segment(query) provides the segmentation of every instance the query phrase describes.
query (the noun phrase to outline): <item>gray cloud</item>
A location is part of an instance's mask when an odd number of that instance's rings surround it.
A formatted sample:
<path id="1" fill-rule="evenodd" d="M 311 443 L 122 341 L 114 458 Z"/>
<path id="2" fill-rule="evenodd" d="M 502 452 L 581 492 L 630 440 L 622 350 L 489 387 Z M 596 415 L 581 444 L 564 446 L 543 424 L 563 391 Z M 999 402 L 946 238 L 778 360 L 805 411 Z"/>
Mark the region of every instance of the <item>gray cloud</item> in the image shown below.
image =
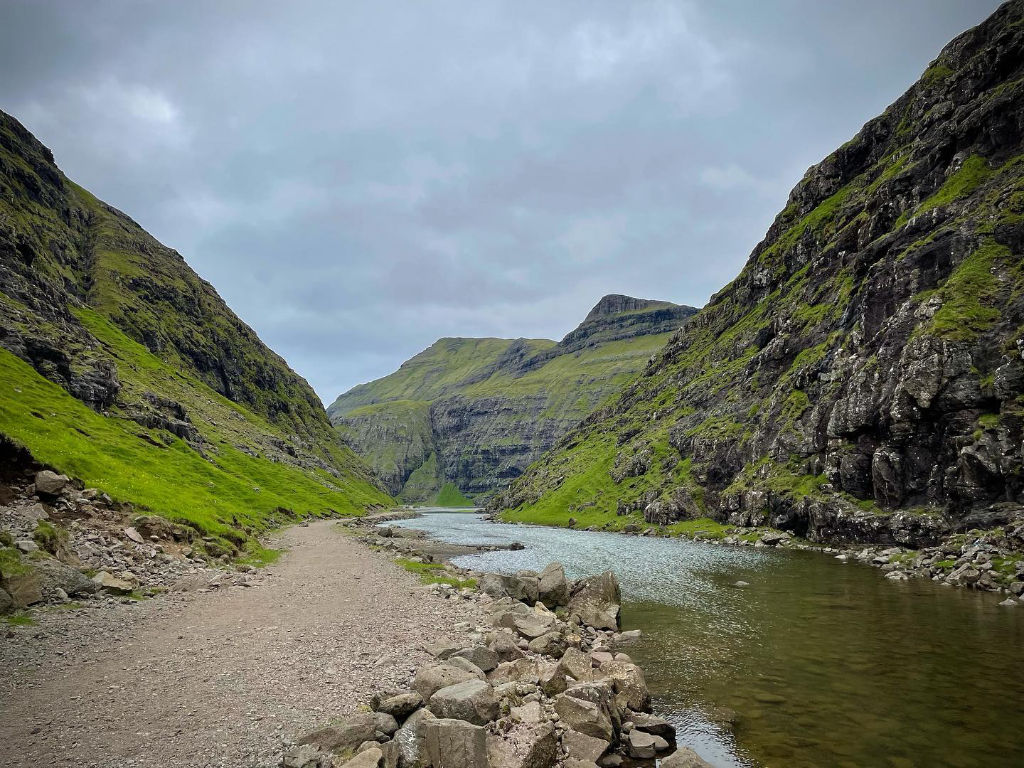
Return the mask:
<path id="1" fill-rule="evenodd" d="M 948 39 L 983 19 L 997 4 L 990 0 L 863 0 L 859 2 L 559 2 L 103 2 L 4 0 L 0 28 L 0 103 L 49 145 L 66 173 L 179 250 L 246 321 L 329 401 L 351 385 L 385 374 L 443 335 L 561 337 L 603 293 L 620 292 L 699 305 L 734 276 L 804 170 L 845 140 L 911 84 Z"/>

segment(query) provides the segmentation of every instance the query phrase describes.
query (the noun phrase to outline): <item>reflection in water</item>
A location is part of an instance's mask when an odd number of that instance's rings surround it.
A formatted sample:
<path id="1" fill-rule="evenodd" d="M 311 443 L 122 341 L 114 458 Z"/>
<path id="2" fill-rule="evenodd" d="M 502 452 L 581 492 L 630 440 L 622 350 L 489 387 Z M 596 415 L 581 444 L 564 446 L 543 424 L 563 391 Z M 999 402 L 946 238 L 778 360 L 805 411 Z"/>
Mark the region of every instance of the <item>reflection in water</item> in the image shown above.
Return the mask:
<path id="1" fill-rule="evenodd" d="M 715 766 L 851 766 L 897 768 L 940 766 L 963 768 L 1024 765 L 1024 672 L 1019 659 L 1024 640 L 1024 608 L 1000 608 L 997 597 L 944 587 L 928 581 L 888 582 L 876 568 L 838 562 L 816 553 L 744 549 L 682 541 L 490 523 L 471 513 L 438 513 L 400 523 L 452 542 L 495 544 L 522 541 L 525 550 L 490 552 L 456 558 L 461 566 L 504 572 L 540 568 L 555 559 L 575 578 L 613 568 L 623 586 L 623 627 L 643 629 L 643 640 L 629 652 L 645 669 L 658 712 L 676 722 L 682 743 L 690 744 Z"/>

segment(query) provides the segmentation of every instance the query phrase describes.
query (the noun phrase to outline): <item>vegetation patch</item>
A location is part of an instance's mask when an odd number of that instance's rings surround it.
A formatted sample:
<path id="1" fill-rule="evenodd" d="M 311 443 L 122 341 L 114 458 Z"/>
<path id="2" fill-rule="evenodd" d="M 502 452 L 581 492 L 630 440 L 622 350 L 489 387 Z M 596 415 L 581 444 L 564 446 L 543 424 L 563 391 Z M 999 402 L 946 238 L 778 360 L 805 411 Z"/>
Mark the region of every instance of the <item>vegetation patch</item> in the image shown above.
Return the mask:
<path id="1" fill-rule="evenodd" d="M 478 580 L 472 578 L 460 579 L 449 575 L 444 565 L 433 563 L 424 563 L 405 558 L 396 558 L 395 562 L 407 571 L 418 575 L 422 583 L 427 584 L 438 583 L 445 584 L 460 589 L 465 588 L 476 589 Z"/>
<path id="2" fill-rule="evenodd" d="M 474 507 L 474 502 L 463 494 L 454 483 L 448 482 L 442 487 L 435 500 L 436 505 L 442 507 Z"/>

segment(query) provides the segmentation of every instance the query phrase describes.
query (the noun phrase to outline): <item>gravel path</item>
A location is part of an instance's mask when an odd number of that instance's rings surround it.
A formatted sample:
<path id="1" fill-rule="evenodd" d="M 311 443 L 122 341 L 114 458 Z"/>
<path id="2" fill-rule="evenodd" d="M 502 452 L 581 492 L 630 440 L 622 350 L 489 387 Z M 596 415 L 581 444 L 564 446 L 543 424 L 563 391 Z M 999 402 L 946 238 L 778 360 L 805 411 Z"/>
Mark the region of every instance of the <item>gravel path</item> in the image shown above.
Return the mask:
<path id="1" fill-rule="evenodd" d="M 283 738 L 292 737 L 355 709 L 375 690 L 405 684 L 417 665 L 427 658 L 422 645 L 458 635 L 455 624 L 480 620 L 474 603 L 439 599 L 388 559 L 348 537 L 331 521 L 284 530 L 276 544 L 289 549 L 278 563 L 264 570 L 255 586 L 165 596 L 132 605 L 115 603 L 73 612 L 54 610 L 41 612 L 39 626 L 14 628 L 0 636 L 0 765 L 123 768 L 130 766 L 276 766 Z"/>

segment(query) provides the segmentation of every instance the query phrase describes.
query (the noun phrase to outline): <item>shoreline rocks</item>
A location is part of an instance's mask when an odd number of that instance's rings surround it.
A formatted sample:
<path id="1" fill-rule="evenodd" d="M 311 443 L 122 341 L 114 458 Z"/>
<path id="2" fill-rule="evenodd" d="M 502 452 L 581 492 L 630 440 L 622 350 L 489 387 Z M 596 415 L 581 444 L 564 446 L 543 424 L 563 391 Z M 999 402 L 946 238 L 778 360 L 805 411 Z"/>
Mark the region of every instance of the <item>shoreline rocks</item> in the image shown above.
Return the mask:
<path id="1" fill-rule="evenodd" d="M 418 667 L 405 689 L 382 691 L 370 699 L 370 709 L 303 737 L 285 751 L 281 763 L 284 768 L 552 768 L 613 768 L 620 765 L 649 766 L 675 752 L 675 731 L 670 723 L 650 713 L 651 698 L 642 669 L 615 649 L 637 638 L 639 632 L 620 633 L 618 582 L 611 570 L 570 584 L 560 564 L 552 563 L 541 573 L 522 571 L 512 575 L 486 574 L 479 577 L 480 589 L 471 595 L 487 613 L 487 621 L 473 630 L 466 648 L 441 645 L 432 649 L 435 659 Z M 396 723 L 394 730 L 375 727 L 375 716 Z M 678 765 L 707 765 L 700 761 Z"/>

